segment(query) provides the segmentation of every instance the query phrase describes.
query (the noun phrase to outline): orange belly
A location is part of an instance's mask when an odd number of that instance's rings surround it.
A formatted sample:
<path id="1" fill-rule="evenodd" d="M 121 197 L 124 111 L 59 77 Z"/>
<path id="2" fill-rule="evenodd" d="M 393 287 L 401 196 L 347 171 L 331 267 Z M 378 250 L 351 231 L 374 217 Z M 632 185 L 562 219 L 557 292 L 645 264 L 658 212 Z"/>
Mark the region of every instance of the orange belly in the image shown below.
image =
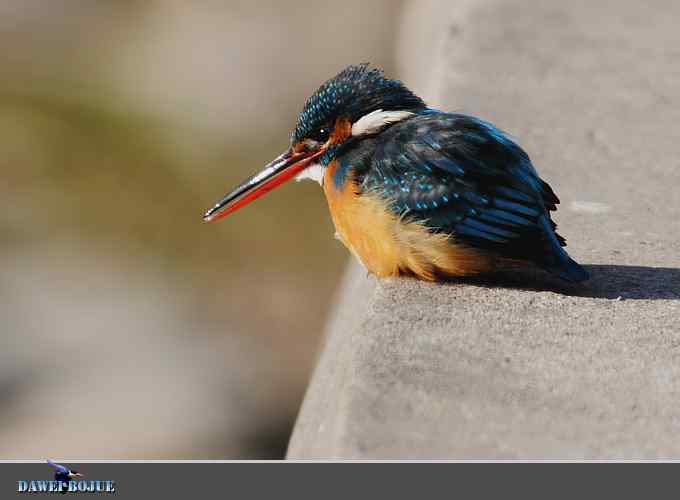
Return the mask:
<path id="1" fill-rule="evenodd" d="M 332 178 L 335 167 L 334 162 L 326 169 L 323 186 L 333 221 L 341 240 L 372 274 L 383 277 L 411 274 L 423 279 L 433 281 L 440 277 L 467 276 L 487 272 L 493 268 L 493 259 L 472 248 L 455 243 L 455 238 L 429 231 L 424 225 L 414 222 L 406 222 L 388 210 L 386 202 L 375 194 L 365 193 L 359 196 L 354 182 L 349 177 L 338 190 Z"/>

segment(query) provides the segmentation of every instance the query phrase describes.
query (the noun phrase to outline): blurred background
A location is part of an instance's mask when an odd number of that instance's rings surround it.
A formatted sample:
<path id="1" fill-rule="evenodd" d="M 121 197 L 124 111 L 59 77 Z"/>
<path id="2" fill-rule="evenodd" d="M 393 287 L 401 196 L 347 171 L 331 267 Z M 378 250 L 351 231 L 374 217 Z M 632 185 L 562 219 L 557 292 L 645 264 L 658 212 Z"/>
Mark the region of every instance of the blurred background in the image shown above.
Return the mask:
<path id="1" fill-rule="evenodd" d="M 0 2 L 0 243 L 0 459 L 34 458 L 224 459 L 282 457 L 314 359 L 326 314 L 348 253 L 335 241 L 323 194 L 313 182 L 285 186 L 235 216 L 212 226 L 201 222 L 201 214 L 236 183 L 287 147 L 289 134 L 306 97 L 347 64 L 369 61 L 394 74 L 393 49 L 401 4 L 391 0 L 324 2 L 178 1 L 4 0 Z"/>

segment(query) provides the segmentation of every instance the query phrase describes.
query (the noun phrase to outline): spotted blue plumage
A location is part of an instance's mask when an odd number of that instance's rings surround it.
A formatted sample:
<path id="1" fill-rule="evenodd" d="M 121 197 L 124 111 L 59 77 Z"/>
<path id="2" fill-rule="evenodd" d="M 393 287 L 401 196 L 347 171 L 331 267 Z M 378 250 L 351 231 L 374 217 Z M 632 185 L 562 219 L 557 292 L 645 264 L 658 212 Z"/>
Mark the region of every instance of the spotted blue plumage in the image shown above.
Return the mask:
<path id="1" fill-rule="evenodd" d="M 320 86 L 318 90 L 308 98 L 299 117 L 291 138 L 293 144 L 307 138 L 324 141 L 334 125 L 337 118 L 341 116 L 346 117 L 352 123 L 368 113 L 380 109 L 384 111 L 395 110 L 416 110 L 425 109 L 425 103 L 399 81 L 386 78 L 381 70 L 369 67 L 367 64 L 349 66 L 337 75 Z"/>
<path id="2" fill-rule="evenodd" d="M 540 179 L 527 154 L 513 141 L 491 124 L 470 116 L 427 110 L 394 125 L 375 137 L 347 147 L 336 155 L 340 165 L 352 166 L 362 192 L 374 192 L 384 198 L 392 211 L 408 220 L 418 220 L 434 231 L 448 234 L 458 242 L 472 246 L 493 255 L 531 261 L 569 281 L 580 281 L 587 278 L 585 270 L 570 258 L 564 250 L 565 240 L 555 232 L 556 226 L 549 216 L 560 201 L 546 182 Z"/>

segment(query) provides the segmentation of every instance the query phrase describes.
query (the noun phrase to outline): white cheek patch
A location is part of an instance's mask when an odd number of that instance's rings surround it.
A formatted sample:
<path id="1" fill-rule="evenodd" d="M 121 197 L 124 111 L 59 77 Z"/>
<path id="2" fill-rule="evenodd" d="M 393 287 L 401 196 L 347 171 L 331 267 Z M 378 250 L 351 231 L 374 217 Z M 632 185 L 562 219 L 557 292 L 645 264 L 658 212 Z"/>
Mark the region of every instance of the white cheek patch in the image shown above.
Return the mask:
<path id="1" fill-rule="evenodd" d="M 395 123 L 414 115 L 414 113 L 407 111 L 387 111 L 377 110 L 363 116 L 352 125 L 352 136 L 357 136 L 377 133 L 384 127 L 389 124 Z"/>
<path id="2" fill-rule="evenodd" d="M 317 163 L 313 163 L 308 167 L 303 170 L 295 176 L 296 181 L 300 181 L 302 180 L 309 179 L 317 182 L 321 185 L 323 184 L 323 180 L 325 169 L 321 164 Z"/>

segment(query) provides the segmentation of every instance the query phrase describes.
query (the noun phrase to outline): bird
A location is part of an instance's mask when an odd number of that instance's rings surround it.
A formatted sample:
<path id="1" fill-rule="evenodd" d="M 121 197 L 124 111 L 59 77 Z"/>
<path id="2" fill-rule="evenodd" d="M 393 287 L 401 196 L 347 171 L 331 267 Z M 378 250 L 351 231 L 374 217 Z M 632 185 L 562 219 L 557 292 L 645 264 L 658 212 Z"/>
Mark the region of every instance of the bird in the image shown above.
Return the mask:
<path id="1" fill-rule="evenodd" d="M 536 266 L 568 282 L 580 282 L 589 278 L 588 272 L 565 252 L 566 240 L 558 234 L 552 215 L 560 201 L 549 184 L 540 178 L 527 153 L 510 136 L 491 123 L 471 115 L 431 108 L 402 82 L 385 76 L 383 71 L 366 63 L 347 67 L 319 87 L 306 101 L 291 135 L 289 148 L 258 172 L 245 180 L 206 212 L 203 217 L 208 222 L 220 220 L 292 178 L 316 180 L 323 188 L 337 236 L 370 273 L 380 278 L 407 275 L 433 282 L 484 275 L 506 265 Z"/>
<path id="2" fill-rule="evenodd" d="M 63 465 L 54 462 L 48 459 L 47 463 L 55 469 L 55 481 L 60 483 L 60 488 L 61 493 L 65 493 L 68 491 L 68 487 L 69 481 L 73 480 L 78 477 L 82 477 L 82 474 Z"/>

